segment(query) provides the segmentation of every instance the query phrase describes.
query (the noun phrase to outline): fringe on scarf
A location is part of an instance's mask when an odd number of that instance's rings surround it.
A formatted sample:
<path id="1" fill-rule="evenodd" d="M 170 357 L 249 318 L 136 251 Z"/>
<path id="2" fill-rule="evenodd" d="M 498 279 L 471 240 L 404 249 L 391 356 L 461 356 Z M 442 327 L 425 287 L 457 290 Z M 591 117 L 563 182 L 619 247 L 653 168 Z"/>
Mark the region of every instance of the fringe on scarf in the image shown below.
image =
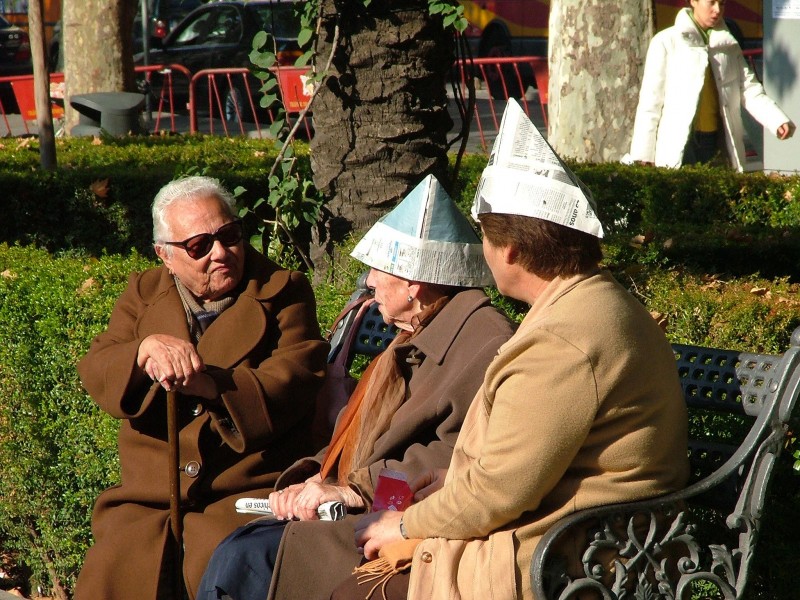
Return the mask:
<path id="1" fill-rule="evenodd" d="M 378 588 L 380 588 L 382 600 L 387 600 L 385 589 L 390 579 L 397 574 L 411 569 L 414 550 L 422 540 L 418 539 L 410 539 L 397 542 L 388 545 L 381 549 L 379 558 L 372 560 L 357 567 L 352 571 L 356 577 L 358 585 L 372 585 L 364 599 L 370 600 Z"/>

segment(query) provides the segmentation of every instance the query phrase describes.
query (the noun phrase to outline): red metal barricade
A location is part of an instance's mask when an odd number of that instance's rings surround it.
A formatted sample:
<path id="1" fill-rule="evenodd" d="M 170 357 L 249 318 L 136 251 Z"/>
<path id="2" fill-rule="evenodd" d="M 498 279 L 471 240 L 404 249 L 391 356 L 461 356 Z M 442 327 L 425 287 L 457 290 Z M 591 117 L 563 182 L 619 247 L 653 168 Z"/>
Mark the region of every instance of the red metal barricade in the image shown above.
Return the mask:
<path id="1" fill-rule="evenodd" d="M 155 113 L 152 133 L 159 133 L 166 130 L 175 133 L 179 131 L 180 127 L 176 120 L 177 114 L 188 109 L 187 103 L 182 107 L 176 106 L 177 96 L 175 90 L 176 81 L 180 83 L 183 89 L 188 90 L 191 84 L 192 74 L 186 67 L 176 64 L 168 65 L 152 65 L 135 67 L 135 73 L 144 75 L 145 91 L 149 96 L 150 110 Z M 162 128 L 162 121 L 165 117 L 169 119 L 169 129 Z M 156 107 L 151 106 L 155 101 Z"/>
<path id="2" fill-rule="evenodd" d="M 263 126 L 269 127 L 275 121 L 275 113 L 270 109 L 263 109 L 259 104 L 261 83 L 245 68 L 209 69 L 199 71 L 192 76 L 189 93 L 190 132 L 195 133 L 201 130 L 206 133 L 215 134 L 220 131 L 223 135 L 247 135 L 261 138 L 267 136 Z M 284 101 L 288 124 L 307 105 L 310 95 L 304 83 L 305 68 L 281 67 L 275 69 L 279 90 Z M 306 118 L 304 124 L 307 135 L 311 137 L 311 126 Z M 206 118 L 201 125 L 200 113 Z"/>
<path id="3" fill-rule="evenodd" d="M 9 83 L 20 112 L 21 124 L 26 135 L 31 133 L 27 121 L 35 121 L 37 117 L 35 105 L 34 82 L 34 75 L 16 75 L 18 76 L 0 77 L 0 83 Z M 64 96 L 64 76 L 60 73 L 50 74 L 50 88 L 51 108 L 53 119 L 63 118 L 64 112 L 63 102 Z M 6 131 L 5 135 L 12 135 L 12 128 L 5 108 L 0 99 L 0 113 Z"/>
<path id="4" fill-rule="evenodd" d="M 534 119 L 531 105 L 536 98 L 545 130 L 548 123 L 547 111 L 549 76 L 548 62 L 545 57 L 532 57 L 507 57 L 474 59 L 470 61 L 460 61 L 455 65 L 456 83 L 461 86 L 461 93 L 465 98 L 467 93 L 468 78 L 479 81 L 483 89 L 477 94 L 479 97 L 474 110 L 474 121 L 477 128 L 483 150 L 488 150 L 487 132 L 498 130 L 503 109 L 507 100 L 512 97 L 519 100 L 521 106 L 527 115 Z"/>
<path id="5" fill-rule="evenodd" d="M 259 107 L 260 83 L 246 68 L 204 70 L 192 75 L 185 67 L 178 65 L 153 65 L 136 67 L 136 72 L 144 77 L 149 100 L 154 133 L 166 130 L 171 132 L 186 131 L 225 135 L 245 135 L 264 137 L 274 120 L 272 111 Z M 541 122 L 547 127 L 547 97 L 548 75 L 546 59 L 539 57 L 478 58 L 470 63 L 462 61 L 454 67 L 454 83 L 461 86 L 464 97 L 469 79 L 478 80 L 481 85 L 474 113 L 474 126 L 480 137 L 481 147 L 486 151 L 491 132 L 499 128 L 500 116 L 508 96 L 517 97 L 526 113 L 541 111 Z M 288 126 L 307 105 L 312 93 L 305 80 L 306 68 L 282 67 L 276 70 L 279 89 L 286 107 Z M 28 87 L 28 93 L 22 92 L 21 111 L 30 118 L 35 118 L 35 110 L 28 101 L 32 96 L 32 76 L 0 78 L 11 82 L 16 90 Z M 1 121 L 10 135 L 11 128 L 4 110 L 0 104 Z M 305 132 L 310 140 L 313 130 L 308 117 L 303 123 Z M 53 74 L 53 85 L 63 84 L 63 74 Z"/>

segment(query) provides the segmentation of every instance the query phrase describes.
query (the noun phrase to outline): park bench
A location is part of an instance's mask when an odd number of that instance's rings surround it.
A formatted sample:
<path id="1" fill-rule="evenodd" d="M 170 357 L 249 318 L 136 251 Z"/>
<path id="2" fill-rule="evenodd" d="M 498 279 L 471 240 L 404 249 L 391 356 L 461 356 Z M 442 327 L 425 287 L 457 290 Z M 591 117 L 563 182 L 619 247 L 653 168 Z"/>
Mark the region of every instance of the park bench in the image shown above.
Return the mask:
<path id="1" fill-rule="evenodd" d="M 578 512 L 562 519 L 544 535 L 537 548 L 530 568 L 534 595 L 538 600 L 601 598 L 690 598 L 704 588 L 706 598 L 742 599 L 762 520 L 766 496 L 776 460 L 782 449 L 800 386 L 800 327 L 792 334 L 790 347 L 781 357 L 679 344 L 672 344 L 690 417 L 690 482 L 684 490 L 651 500 L 605 506 Z M 579 565 L 567 566 L 567 558 L 558 552 L 567 538 L 578 545 Z M 729 439 L 708 439 L 707 434 L 722 431 Z"/>
<path id="2" fill-rule="evenodd" d="M 704 585 L 713 589 L 707 598 L 741 599 L 760 530 L 766 495 L 776 461 L 784 445 L 790 417 L 800 390 L 800 327 L 792 334 L 790 348 L 779 356 L 679 344 L 672 344 L 690 421 L 689 457 L 692 475 L 685 490 L 650 500 L 592 508 L 563 518 L 545 534 L 536 549 L 530 570 L 536 600 L 690 598 Z M 374 357 L 388 345 L 397 330 L 384 324 L 375 304 L 356 318 L 360 305 L 354 305 L 332 333 L 330 360 L 334 360 L 343 347 L 348 347 L 347 368 L 356 353 Z M 578 555 L 579 565 L 559 553 L 565 539 L 582 545 Z M 363 277 L 350 303 L 368 295 Z"/>

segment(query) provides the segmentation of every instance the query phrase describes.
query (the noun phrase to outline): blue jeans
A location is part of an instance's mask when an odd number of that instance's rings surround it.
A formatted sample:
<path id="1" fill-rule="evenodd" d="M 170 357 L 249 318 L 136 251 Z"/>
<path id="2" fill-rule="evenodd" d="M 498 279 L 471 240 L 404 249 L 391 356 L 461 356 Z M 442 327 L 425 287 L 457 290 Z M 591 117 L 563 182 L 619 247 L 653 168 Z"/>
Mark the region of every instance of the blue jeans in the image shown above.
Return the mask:
<path id="1" fill-rule="evenodd" d="M 197 600 L 218 600 L 226 596 L 236 600 L 264 600 L 268 592 L 282 535 L 288 521 L 268 520 L 259 520 L 239 528 L 234 531 L 217 546 L 210 560 L 199 586 Z"/>

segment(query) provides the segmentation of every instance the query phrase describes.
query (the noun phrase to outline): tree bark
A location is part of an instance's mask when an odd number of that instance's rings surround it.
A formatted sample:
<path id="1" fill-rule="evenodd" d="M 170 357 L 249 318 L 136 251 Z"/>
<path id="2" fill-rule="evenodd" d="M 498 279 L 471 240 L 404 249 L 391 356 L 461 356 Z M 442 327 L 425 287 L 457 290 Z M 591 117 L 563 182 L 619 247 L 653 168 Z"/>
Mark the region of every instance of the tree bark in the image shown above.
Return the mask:
<path id="1" fill-rule="evenodd" d="M 41 0 L 30 0 L 28 9 L 29 32 L 34 73 L 34 92 L 40 147 L 40 165 L 44 170 L 54 171 L 57 166 L 55 143 L 55 138 L 50 100 L 50 90 L 49 71 L 47 65 L 45 46 L 45 35 L 42 4 Z"/>
<path id="2" fill-rule="evenodd" d="M 369 227 L 392 207 L 426 175 L 432 173 L 446 186 L 448 169 L 446 136 L 453 123 L 447 111 L 446 79 L 454 59 L 453 33 L 443 28 L 441 19 L 429 16 L 427 2 L 418 0 L 374 0 L 365 8 L 362 0 L 323 0 L 323 27 L 320 34 L 318 60 L 323 65 L 330 53 L 337 26 L 339 40 L 330 71 L 314 104 L 315 135 L 310 145 L 315 186 L 326 195 L 325 215 L 313 233 L 311 257 L 315 267 L 315 282 L 327 276 L 331 259 L 336 260 L 334 244 Z"/>
<path id="3" fill-rule="evenodd" d="M 64 2 L 62 17 L 62 30 L 64 57 L 66 126 L 68 131 L 77 121 L 79 115 L 69 106 L 68 97 L 77 94 L 96 92 L 135 91 L 132 43 L 132 28 L 137 3 L 129 0 L 71 0 Z"/>
<path id="4" fill-rule="evenodd" d="M 550 74 L 549 87 L 549 123 L 548 140 L 561 156 L 584 162 L 601 162 L 618 161 L 629 149 L 646 53 L 654 28 L 654 0 L 621 0 L 612 3 L 602 0 L 552 0 L 549 27 L 550 44 L 549 55 Z"/>

